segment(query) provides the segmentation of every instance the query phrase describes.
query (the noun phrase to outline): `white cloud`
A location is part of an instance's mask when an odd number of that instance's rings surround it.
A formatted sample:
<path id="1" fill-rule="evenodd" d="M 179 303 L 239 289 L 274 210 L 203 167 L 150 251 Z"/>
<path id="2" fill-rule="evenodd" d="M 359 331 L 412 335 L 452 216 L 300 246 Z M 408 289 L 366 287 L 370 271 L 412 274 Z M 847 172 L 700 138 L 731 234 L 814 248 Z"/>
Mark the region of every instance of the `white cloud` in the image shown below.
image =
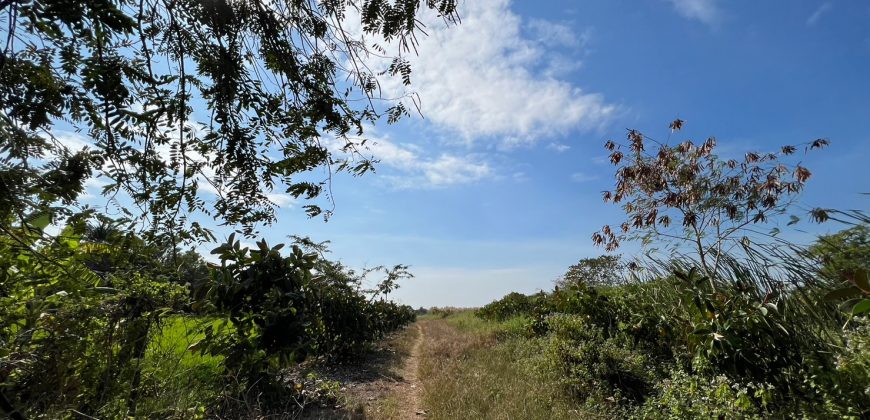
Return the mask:
<path id="1" fill-rule="evenodd" d="M 591 32 L 587 30 L 578 35 L 571 27 L 565 24 L 546 20 L 533 18 L 528 21 L 527 25 L 533 34 L 536 41 L 547 46 L 556 47 L 560 47 L 579 48 L 585 46 L 589 40 Z"/>
<path id="2" fill-rule="evenodd" d="M 379 134 L 374 126 L 366 126 L 364 131 L 368 140 L 365 145 L 357 148 L 362 155 L 378 162 L 375 166 L 377 170 L 386 167 L 393 171 L 382 176 L 396 189 L 425 189 L 445 187 L 453 185 L 473 183 L 494 176 L 494 169 L 478 156 L 471 154 L 460 155 L 448 153 L 443 153 L 435 157 L 428 156 L 426 151 L 418 145 L 394 142 L 388 136 Z M 322 143 L 333 153 L 340 156 L 345 154 L 340 148 L 345 142 L 334 138 L 323 138 Z"/>
<path id="3" fill-rule="evenodd" d="M 833 5 L 831 2 L 827 1 L 820 5 L 808 18 L 806 22 L 806 26 L 814 26 L 820 20 L 823 15 L 831 9 Z"/>
<path id="4" fill-rule="evenodd" d="M 69 131 L 59 131 L 53 136 L 57 141 L 72 152 L 77 152 L 87 147 L 93 149 L 94 147 L 92 143 L 84 136 L 78 133 Z"/>
<path id="5" fill-rule="evenodd" d="M 573 182 L 580 183 L 586 182 L 598 179 L 598 176 L 594 175 L 587 174 L 580 172 L 578 172 L 571 175 L 571 179 Z"/>
<path id="6" fill-rule="evenodd" d="M 81 199 L 93 199 L 99 197 L 102 193 L 104 187 L 110 184 L 105 178 L 99 177 L 95 175 L 86 179 L 83 185 L 84 188 L 82 193 L 80 196 Z"/>
<path id="7" fill-rule="evenodd" d="M 419 36 L 418 55 L 410 54 L 407 58 L 412 64 L 411 87 L 409 91 L 395 78 L 381 81 L 385 96 L 396 97 L 409 92 L 418 92 L 422 101 L 422 113 L 427 120 L 458 135 L 460 141 L 469 144 L 481 141 L 492 141 L 502 148 L 534 143 L 540 139 L 578 129 L 595 129 L 601 127 L 617 109 L 606 102 L 600 94 L 588 93 L 572 83 L 553 77 L 558 71 L 547 71 L 547 59 L 554 52 L 547 47 L 559 44 L 582 45 L 584 37 L 575 35 L 565 24 L 547 27 L 544 21 L 533 21 L 527 25 L 532 31 L 531 37 L 523 33 L 524 21 L 511 11 L 509 0 L 491 0 L 487 1 L 461 2 L 460 7 L 461 24 L 449 26 L 430 12 L 422 17 L 428 36 Z M 383 68 L 389 63 L 372 57 L 372 68 Z M 562 62 L 557 66 L 561 70 L 571 67 Z M 384 46 L 382 39 L 373 41 Z M 374 43 L 368 38 L 366 45 Z"/>
<path id="8" fill-rule="evenodd" d="M 473 183 L 489 177 L 493 174 L 493 170 L 488 163 L 476 160 L 469 156 L 458 156 L 444 153 L 434 158 L 427 158 L 405 145 L 396 144 L 382 138 L 370 143 L 369 148 L 374 158 L 380 161 L 380 164 L 388 166 L 399 171 L 402 175 L 389 175 L 385 177 L 394 187 L 402 189 L 435 188 L 461 184 Z"/>
<path id="9" fill-rule="evenodd" d="M 573 72 L 583 67 L 583 63 L 581 60 L 571 57 L 559 54 L 554 54 L 548 58 L 547 63 L 542 74 L 548 78 L 556 78 Z"/>
<path id="10" fill-rule="evenodd" d="M 565 144 L 557 142 L 552 142 L 547 145 L 547 149 L 555 151 L 558 153 L 562 153 L 570 149 L 571 147 Z"/>
<path id="11" fill-rule="evenodd" d="M 708 25 L 714 25 L 718 23 L 721 17 L 721 12 L 717 5 L 717 0 L 669 0 L 677 13 L 686 18 L 697 20 Z"/>
<path id="12" fill-rule="evenodd" d="M 286 194 L 276 193 L 269 193 L 265 195 L 270 201 L 279 207 L 284 208 L 288 208 L 293 207 L 296 201 L 292 196 Z"/>

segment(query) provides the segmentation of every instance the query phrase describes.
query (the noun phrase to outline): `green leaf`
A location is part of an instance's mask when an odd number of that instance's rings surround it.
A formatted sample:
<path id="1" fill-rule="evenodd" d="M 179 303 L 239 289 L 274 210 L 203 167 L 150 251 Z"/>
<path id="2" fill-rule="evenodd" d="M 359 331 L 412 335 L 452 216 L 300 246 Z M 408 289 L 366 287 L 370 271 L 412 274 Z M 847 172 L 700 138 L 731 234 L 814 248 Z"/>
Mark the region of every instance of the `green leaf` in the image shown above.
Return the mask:
<path id="1" fill-rule="evenodd" d="M 870 299 L 865 299 L 854 305 L 851 312 L 853 316 L 862 314 L 867 313 L 870 309 Z"/>
<path id="2" fill-rule="evenodd" d="M 80 243 L 77 237 L 72 239 L 66 239 L 65 243 L 69 249 L 74 250 L 74 251 L 78 249 Z"/>
<path id="3" fill-rule="evenodd" d="M 853 286 L 849 286 L 844 288 L 832 291 L 828 293 L 823 298 L 828 301 L 838 301 L 843 300 L 857 296 L 860 296 L 861 290 L 857 287 Z"/>
<path id="4" fill-rule="evenodd" d="M 196 352 L 200 350 L 204 349 L 205 345 L 206 345 L 205 340 L 200 340 L 188 346 L 187 350 L 191 352 Z"/>
<path id="5" fill-rule="evenodd" d="M 852 275 L 852 279 L 856 286 L 866 293 L 866 292 L 870 292 L 870 279 L 868 279 L 868 274 L 866 270 L 862 269 L 857 269 Z"/>
<path id="6" fill-rule="evenodd" d="M 51 220 L 50 213 L 44 212 L 38 215 L 30 220 L 28 224 L 32 227 L 38 230 L 42 231 L 50 224 Z"/>

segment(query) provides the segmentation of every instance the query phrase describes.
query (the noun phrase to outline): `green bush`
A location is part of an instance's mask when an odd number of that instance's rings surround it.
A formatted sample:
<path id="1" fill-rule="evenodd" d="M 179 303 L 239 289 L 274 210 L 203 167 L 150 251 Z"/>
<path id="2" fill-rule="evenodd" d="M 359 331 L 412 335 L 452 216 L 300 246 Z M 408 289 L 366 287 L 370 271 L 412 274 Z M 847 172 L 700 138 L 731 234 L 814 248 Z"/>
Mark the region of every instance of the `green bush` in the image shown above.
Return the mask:
<path id="1" fill-rule="evenodd" d="M 776 392 L 773 386 L 765 383 L 757 384 L 751 383 L 745 384 L 732 381 L 725 374 L 712 377 L 691 375 L 681 370 L 676 370 L 671 373 L 669 378 L 661 381 L 656 385 L 655 396 L 646 401 L 637 414 L 639 418 L 654 419 L 721 418 L 736 418 L 745 419 L 770 417 L 773 413 L 768 409 L 772 395 Z"/>
<path id="2" fill-rule="evenodd" d="M 865 418 L 870 412 L 870 358 L 867 320 L 856 316 L 842 333 L 840 322 L 846 319 L 834 306 L 821 301 L 818 285 L 808 282 L 775 288 L 769 268 L 754 266 L 731 266 L 728 281 L 713 281 L 685 264 L 669 266 L 670 273 L 642 283 L 615 287 L 589 287 L 582 284 L 532 296 L 512 294 L 483 308 L 475 315 L 504 322 L 510 314 L 523 314 L 514 333 L 530 330 L 546 341 L 546 361 L 559 376 L 566 390 L 582 404 L 612 417 L 639 416 L 643 418 L 727 417 L 746 418 Z M 799 265 L 800 274 L 811 275 Z"/>
<path id="3" fill-rule="evenodd" d="M 282 245 L 269 248 L 263 240 L 253 252 L 243 247 L 231 237 L 227 243 L 213 250 L 222 260 L 221 269 L 215 270 L 207 298 L 217 314 L 232 323 L 234 335 L 219 335 L 209 326 L 205 331 L 205 338 L 196 348 L 223 357 L 227 373 L 240 374 L 244 383 L 270 387 L 269 381 L 278 377 L 277 372 L 289 362 L 299 361 L 312 354 L 331 359 L 342 359 L 356 354 L 368 344 L 413 321 L 416 316 L 413 308 L 385 300 L 378 290 L 367 293 L 358 288 L 362 280 L 338 264 L 323 260 L 315 253 L 305 253 L 298 245 L 293 245 L 288 256 L 279 254 Z M 389 281 L 396 281 L 395 271 L 387 271 Z"/>
<path id="4" fill-rule="evenodd" d="M 870 319 L 865 317 L 855 320 L 856 326 L 846 333 L 847 343 L 837 357 L 837 371 L 852 378 L 854 382 L 865 385 L 863 391 L 865 395 L 870 396 Z"/>
<path id="5" fill-rule="evenodd" d="M 597 401 L 624 401 L 636 402 L 643 401 L 649 394 L 655 377 L 654 370 L 650 370 L 651 360 L 646 354 L 633 348 L 630 342 L 621 336 L 607 336 L 602 328 L 591 323 L 585 316 L 556 314 L 547 318 L 550 333 L 548 351 L 551 363 L 564 375 L 562 381 L 570 393 L 582 401 L 591 399 Z"/>
<path id="6" fill-rule="evenodd" d="M 516 292 L 512 292 L 502 298 L 484 306 L 476 311 L 476 315 L 484 319 L 498 321 L 504 321 L 511 318 L 524 315 L 532 315 L 540 300 L 544 299 L 545 295 L 543 292 L 538 294 L 529 296 Z"/>
<path id="7" fill-rule="evenodd" d="M 546 309 L 547 313 L 568 314 L 575 315 L 585 319 L 587 323 L 595 325 L 602 329 L 605 335 L 612 336 L 617 332 L 620 319 L 624 314 L 626 308 L 620 306 L 615 303 L 613 298 L 600 293 L 599 289 L 582 284 L 579 284 L 564 288 L 558 288 L 546 297 L 546 304 L 539 305 L 538 309 Z M 545 315 L 539 312 L 538 317 Z"/>

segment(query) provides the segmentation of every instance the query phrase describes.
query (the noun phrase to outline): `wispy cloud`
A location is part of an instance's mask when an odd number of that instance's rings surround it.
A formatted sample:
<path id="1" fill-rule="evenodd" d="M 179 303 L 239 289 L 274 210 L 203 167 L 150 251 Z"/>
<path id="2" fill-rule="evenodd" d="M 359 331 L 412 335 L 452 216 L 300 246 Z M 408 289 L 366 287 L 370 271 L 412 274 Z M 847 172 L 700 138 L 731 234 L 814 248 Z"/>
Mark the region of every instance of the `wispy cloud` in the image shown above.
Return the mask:
<path id="1" fill-rule="evenodd" d="M 418 145 L 395 142 L 389 136 L 378 133 L 375 127 L 368 126 L 365 130 L 368 141 L 358 151 L 366 157 L 378 161 L 377 168 L 389 168 L 390 172 L 385 173 L 381 178 L 388 181 L 391 187 L 399 189 L 430 189 L 472 183 L 494 176 L 495 172 L 490 164 L 477 155 L 469 153 L 463 154 L 442 153 L 433 156 Z M 333 153 L 341 155 L 341 141 L 334 139 L 324 139 L 323 142 Z"/>
<path id="2" fill-rule="evenodd" d="M 88 148 L 93 149 L 94 147 L 90 139 L 81 134 L 76 132 L 59 130 L 54 134 L 54 138 L 59 143 L 65 147 L 71 152 L 76 152 Z"/>
<path id="3" fill-rule="evenodd" d="M 398 171 L 399 175 L 386 175 L 385 177 L 393 187 L 401 189 L 426 189 L 473 183 L 492 176 L 494 171 L 487 162 L 477 160 L 470 156 L 461 156 L 444 153 L 434 157 L 427 157 L 409 146 L 397 144 L 382 138 L 370 143 L 369 148 L 374 158 L 379 160 L 381 165 L 386 165 Z"/>
<path id="4" fill-rule="evenodd" d="M 573 28 L 566 24 L 537 18 L 533 18 L 528 20 L 527 26 L 533 34 L 534 41 L 549 47 L 557 47 L 580 48 L 585 47 L 589 41 L 591 36 L 591 31 L 588 29 L 579 34 L 575 32 Z"/>
<path id="5" fill-rule="evenodd" d="M 562 153 L 570 149 L 571 147 L 565 144 L 557 142 L 550 142 L 546 147 L 547 149 L 555 151 L 558 153 Z"/>
<path id="6" fill-rule="evenodd" d="M 828 1 L 823 3 L 817 8 L 815 10 L 807 19 L 806 24 L 808 26 L 813 26 L 817 24 L 824 14 L 831 10 L 834 4 Z"/>
<path id="7" fill-rule="evenodd" d="M 598 179 L 598 176 L 594 175 L 592 175 L 580 172 L 576 172 L 578 173 L 573 173 L 571 176 L 571 180 L 576 183 L 582 183 L 587 182 Z"/>
<path id="8" fill-rule="evenodd" d="M 270 193 L 265 195 L 270 201 L 279 207 L 284 208 L 291 208 L 296 204 L 296 199 L 291 196 L 286 194 L 276 193 Z"/>
<path id="9" fill-rule="evenodd" d="M 721 11 L 717 4 L 717 0 L 669 0 L 676 12 L 687 19 L 696 20 L 711 26 L 715 25 L 721 20 Z"/>

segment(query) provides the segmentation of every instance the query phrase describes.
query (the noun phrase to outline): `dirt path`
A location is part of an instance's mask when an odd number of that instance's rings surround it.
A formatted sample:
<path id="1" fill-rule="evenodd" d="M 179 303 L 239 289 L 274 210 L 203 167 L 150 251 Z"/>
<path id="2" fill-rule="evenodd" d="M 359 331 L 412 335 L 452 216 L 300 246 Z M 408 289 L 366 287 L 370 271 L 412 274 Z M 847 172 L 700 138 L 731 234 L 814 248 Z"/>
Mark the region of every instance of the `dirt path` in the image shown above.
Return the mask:
<path id="1" fill-rule="evenodd" d="M 417 333 L 416 338 L 409 355 L 405 360 L 401 373 L 404 383 L 395 389 L 396 396 L 399 401 L 400 413 L 402 419 L 417 419 L 426 415 L 421 403 L 421 383 L 418 377 L 418 365 L 422 347 L 424 340 L 424 330 L 420 322 L 416 322 Z"/>
<path id="2" fill-rule="evenodd" d="M 425 338 L 424 321 L 413 324 L 381 344 L 379 349 L 357 364 L 344 366 L 335 366 L 318 372 L 318 376 L 324 379 L 338 381 L 341 385 L 341 399 L 337 405 L 329 407 L 308 407 L 301 417 L 305 420 L 322 419 L 376 420 L 390 420 L 425 419 L 427 415 L 422 406 L 421 385 L 418 375 L 419 361 Z"/>

